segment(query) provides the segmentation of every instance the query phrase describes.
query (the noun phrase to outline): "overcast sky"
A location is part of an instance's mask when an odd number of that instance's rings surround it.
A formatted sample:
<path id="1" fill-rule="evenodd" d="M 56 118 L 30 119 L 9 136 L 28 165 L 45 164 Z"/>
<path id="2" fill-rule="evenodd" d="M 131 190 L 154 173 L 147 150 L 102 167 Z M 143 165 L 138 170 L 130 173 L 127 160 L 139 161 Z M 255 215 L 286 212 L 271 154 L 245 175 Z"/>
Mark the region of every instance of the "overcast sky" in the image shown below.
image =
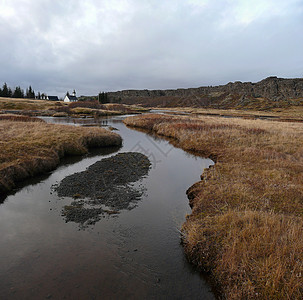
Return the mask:
<path id="1" fill-rule="evenodd" d="M 283 77 L 303 77 L 303 0 L 136 0 L 0 0 L 0 86 L 5 82 L 12 87 L 19 85 L 24 88 L 31 84 L 35 90 L 62 97 L 66 91 L 76 89 L 78 95 L 95 95 L 100 91 L 114 91 L 124 89 L 160 89 L 225 84 L 231 81 L 257 81 L 272 75 Z"/>

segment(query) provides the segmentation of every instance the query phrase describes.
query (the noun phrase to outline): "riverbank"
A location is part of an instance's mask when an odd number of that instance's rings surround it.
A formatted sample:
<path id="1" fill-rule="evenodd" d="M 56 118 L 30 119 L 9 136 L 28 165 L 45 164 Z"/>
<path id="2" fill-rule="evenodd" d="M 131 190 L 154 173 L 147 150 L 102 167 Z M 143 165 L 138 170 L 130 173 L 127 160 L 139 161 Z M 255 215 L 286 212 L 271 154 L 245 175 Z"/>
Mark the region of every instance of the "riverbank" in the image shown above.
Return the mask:
<path id="1" fill-rule="evenodd" d="M 303 238 L 302 234 L 303 198 L 303 128 L 299 123 L 202 116 L 198 117 L 159 115 L 144 115 L 125 119 L 125 124 L 153 131 L 160 135 L 173 138 L 176 145 L 186 150 L 198 151 L 202 156 L 213 158 L 216 162 L 215 167 L 205 170 L 200 181 L 194 184 L 187 192 L 192 210 L 182 228 L 184 248 L 189 260 L 204 271 L 209 272 L 219 287 L 221 296 L 228 299 L 301 299 L 303 295 Z"/>
<path id="2" fill-rule="evenodd" d="M 63 125 L 48 124 L 38 119 L 24 116 L 10 116 L 0 115 L 0 146 L 1 150 L 0 155 L 0 196 L 4 195 L 14 188 L 16 183 L 32 176 L 50 171 L 56 168 L 63 156 L 70 155 L 81 155 L 87 153 L 89 147 L 99 147 L 118 146 L 122 144 L 122 140 L 119 135 L 108 130 L 101 128 L 92 127 L 88 128 Z"/>

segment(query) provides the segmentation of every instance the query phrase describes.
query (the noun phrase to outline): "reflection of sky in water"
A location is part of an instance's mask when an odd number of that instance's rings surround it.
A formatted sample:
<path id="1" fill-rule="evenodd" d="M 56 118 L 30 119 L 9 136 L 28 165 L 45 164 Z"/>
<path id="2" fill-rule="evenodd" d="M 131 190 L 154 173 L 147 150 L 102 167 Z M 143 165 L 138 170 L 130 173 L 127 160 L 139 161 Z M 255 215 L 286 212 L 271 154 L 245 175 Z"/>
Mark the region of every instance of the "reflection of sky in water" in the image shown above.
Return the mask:
<path id="1" fill-rule="evenodd" d="M 124 210 L 117 218 L 105 217 L 93 226 L 81 231 L 75 223 L 66 223 L 61 214 L 62 206 L 70 204 L 70 199 L 66 198 L 61 199 L 52 191 L 51 186 L 59 182 L 68 175 L 85 170 L 89 165 L 112 154 L 96 150 L 81 160 L 72 158 L 68 159 L 50 175 L 42 178 L 40 182 L 29 185 L 7 198 L 0 207 L 0 278 L 1 282 L 0 299 L 19 299 L 23 298 L 42 299 L 49 295 L 56 299 L 64 297 L 86 299 L 100 294 L 104 298 L 172 298 L 211 299 L 208 288 L 197 272 L 187 263 L 180 242 L 178 230 L 185 219 L 185 214 L 191 212 L 185 192 L 187 188 L 199 179 L 203 169 L 212 162 L 192 156 L 179 149 L 173 147 L 165 140 L 155 140 L 143 133 L 128 129 L 120 122 L 108 123 L 118 129 L 123 138 L 123 146 L 118 152 L 131 151 L 138 143 L 157 158 L 147 177 L 141 182 L 146 188 L 146 192 L 136 208 L 130 211 Z"/>

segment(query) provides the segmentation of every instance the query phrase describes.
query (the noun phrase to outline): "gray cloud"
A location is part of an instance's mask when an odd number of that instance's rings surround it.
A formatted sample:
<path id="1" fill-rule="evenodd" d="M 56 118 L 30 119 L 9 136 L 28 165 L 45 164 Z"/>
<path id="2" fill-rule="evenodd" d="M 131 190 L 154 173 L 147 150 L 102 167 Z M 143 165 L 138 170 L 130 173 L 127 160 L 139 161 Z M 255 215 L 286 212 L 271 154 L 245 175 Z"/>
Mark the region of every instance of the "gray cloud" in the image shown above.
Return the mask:
<path id="1" fill-rule="evenodd" d="M 0 37 L 1 41 L 0 54 L 1 65 L 0 72 L 0 83 L 6 81 L 12 86 L 19 85 L 25 87 L 30 84 L 36 89 L 61 96 L 68 90 L 76 89 L 79 94 L 96 94 L 101 90 L 107 91 L 132 88 L 145 89 L 188 87 L 221 84 L 236 80 L 256 81 L 270 75 L 285 77 L 302 77 L 303 57 L 302 59 L 303 38 L 301 33 L 303 28 L 303 6 L 301 0 L 271 0 L 267 1 L 257 0 L 252 2 L 241 0 L 173 0 L 154 1 L 140 0 L 71 0 L 66 1 L 52 0 L 36 1 L 26 0 L 0 1 Z"/>

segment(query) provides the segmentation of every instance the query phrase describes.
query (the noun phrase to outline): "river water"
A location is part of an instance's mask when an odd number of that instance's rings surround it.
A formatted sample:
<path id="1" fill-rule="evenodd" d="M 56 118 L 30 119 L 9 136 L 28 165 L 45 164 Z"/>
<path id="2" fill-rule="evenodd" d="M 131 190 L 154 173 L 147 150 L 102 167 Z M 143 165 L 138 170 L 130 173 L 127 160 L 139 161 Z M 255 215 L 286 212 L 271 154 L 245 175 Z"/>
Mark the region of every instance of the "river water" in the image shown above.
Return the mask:
<path id="1" fill-rule="evenodd" d="M 123 147 L 94 150 L 84 157 L 73 157 L 65 159 L 55 171 L 28 181 L 0 204 L 0 299 L 214 299 L 213 294 L 204 279 L 186 260 L 180 241 L 180 228 L 190 210 L 185 192 L 188 187 L 198 180 L 204 168 L 212 164 L 211 160 L 199 158 L 174 147 L 166 141 L 126 127 L 122 122 L 122 117 L 102 118 L 97 123 L 101 126 L 114 126 L 123 139 Z M 66 222 L 62 214 L 63 207 L 72 203 L 71 197 L 59 198 L 53 187 L 68 175 L 84 170 L 95 162 L 120 152 L 138 151 L 148 156 L 152 164 L 148 176 L 140 180 L 140 185 L 144 187 L 144 194 L 134 209 L 121 211 L 119 215 L 108 215 L 93 225 L 84 227 L 77 223 Z M 96 122 L 92 119 L 71 119 L 45 118 L 47 122 L 87 125 Z"/>

